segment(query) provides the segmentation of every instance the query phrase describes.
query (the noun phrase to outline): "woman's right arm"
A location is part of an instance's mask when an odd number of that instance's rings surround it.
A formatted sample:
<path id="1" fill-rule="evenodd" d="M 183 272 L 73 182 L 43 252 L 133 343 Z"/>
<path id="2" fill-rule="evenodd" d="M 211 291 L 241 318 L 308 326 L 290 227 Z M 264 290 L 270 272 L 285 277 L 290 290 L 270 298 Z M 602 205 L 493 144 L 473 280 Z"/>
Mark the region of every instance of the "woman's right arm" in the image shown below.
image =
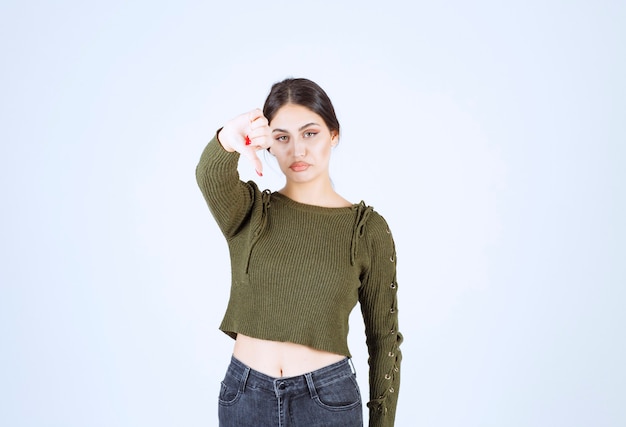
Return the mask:
<path id="1" fill-rule="evenodd" d="M 245 183 L 240 180 L 237 168 L 238 162 L 241 155 L 251 158 L 259 175 L 262 167 L 261 163 L 256 154 L 256 150 L 263 148 L 271 144 L 267 122 L 260 110 L 254 110 L 249 113 L 243 114 L 231 120 L 221 129 L 217 133 L 204 149 L 196 169 L 196 179 L 205 199 L 223 234 L 228 238 L 234 236 L 247 216 L 252 205 L 256 188 L 252 183 Z"/>

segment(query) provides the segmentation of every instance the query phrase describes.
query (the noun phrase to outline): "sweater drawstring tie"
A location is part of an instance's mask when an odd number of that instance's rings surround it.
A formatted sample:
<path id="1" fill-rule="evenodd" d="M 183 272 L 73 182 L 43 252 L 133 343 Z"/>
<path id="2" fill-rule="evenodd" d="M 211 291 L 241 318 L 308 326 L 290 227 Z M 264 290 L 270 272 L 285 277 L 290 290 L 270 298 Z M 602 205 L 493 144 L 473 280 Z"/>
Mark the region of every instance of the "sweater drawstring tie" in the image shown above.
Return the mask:
<path id="1" fill-rule="evenodd" d="M 268 220 L 268 213 L 270 206 L 271 191 L 267 189 L 261 193 L 261 199 L 262 211 L 260 221 L 254 229 L 252 236 L 249 250 L 247 256 L 246 264 L 245 273 L 248 274 L 251 257 L 252 252 L 253 248 L 263 232 L 267 224 Z"/>
<path id="2" fill-rule="evenodd" d="M 358 253 L 358 243 L 359 239 L 363 236 L 364 232 L 364 227 L 371 213 L 374 209 L 370 206 L 367 206 L 363 200 L 353 208 L 356 210 L 355 221 L 355 225 L 354 225 L 351 243 L 350 262 L 351 266 L 355 264 L 356 257 Z"/>

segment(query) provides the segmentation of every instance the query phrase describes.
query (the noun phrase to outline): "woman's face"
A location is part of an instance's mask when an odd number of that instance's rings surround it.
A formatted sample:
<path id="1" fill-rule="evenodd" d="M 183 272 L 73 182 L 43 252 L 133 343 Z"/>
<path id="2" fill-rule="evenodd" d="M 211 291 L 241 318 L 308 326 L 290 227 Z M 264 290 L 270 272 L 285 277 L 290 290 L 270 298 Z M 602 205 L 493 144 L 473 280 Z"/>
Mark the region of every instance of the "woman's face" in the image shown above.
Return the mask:
<path id="1" fill-rule="evenodd" d="M 273 141 L 270 151 L 276 158 L 282 171 L 285 175 L 288 181 L 299 183 L 311 182 L 320 179 L 328 179 L 331 148 L 338 143 L 338 132 L 329 130 L 321 116 L 304 106 L 292 104 L 287 104 L 279 109 L 269 125 Z"/>

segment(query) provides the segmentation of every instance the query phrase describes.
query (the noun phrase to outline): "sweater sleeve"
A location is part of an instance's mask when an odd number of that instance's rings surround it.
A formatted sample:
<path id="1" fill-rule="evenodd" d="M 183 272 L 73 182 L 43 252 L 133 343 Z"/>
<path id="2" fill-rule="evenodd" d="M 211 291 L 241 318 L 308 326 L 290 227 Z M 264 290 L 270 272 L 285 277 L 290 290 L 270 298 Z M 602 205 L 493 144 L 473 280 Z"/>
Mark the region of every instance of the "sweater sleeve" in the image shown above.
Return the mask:
<path id="1" fill-rule="evenodd" d="M 360 306 L 364 320 L 368 351 L 370 399 L 367 405 L 369 409 L 369 427 L 390 427 L 394 425 L 395 415 L 400 383 L 400 367 L 402 356 L 399 347 L 403 339 L 398 329 L 397 285 L 395 244 L 387 224 L 382 216 L 376 214 L 367 222 L 368 232 L 369 266 L 363 277 L 359 295 Z"/>
<path id="2" fill-rule="evenodd" d="M 209 208 L 222 232 L 228 240 L 238 233 L 243 223 L 249 218 L 255 196 L 256 186 L 251 182 L 245 183 L 240 180 L 237 168 L 240 155 L 236 152 L 227 152 L 218 141 L 217 133 L 204 149 L 196 169 L 196 179 Z"/>

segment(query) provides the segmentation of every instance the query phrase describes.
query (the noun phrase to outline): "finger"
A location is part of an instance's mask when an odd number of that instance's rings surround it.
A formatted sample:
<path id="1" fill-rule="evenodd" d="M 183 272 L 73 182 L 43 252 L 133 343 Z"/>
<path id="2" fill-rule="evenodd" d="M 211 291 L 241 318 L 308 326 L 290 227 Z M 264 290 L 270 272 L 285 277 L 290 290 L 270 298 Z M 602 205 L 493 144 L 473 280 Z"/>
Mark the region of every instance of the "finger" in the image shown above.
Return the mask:
<path id="1" fill-rule="evenodd" d="M 247 133 L 244 141 L 245 145 L 252 145 L 252 139 L 260 137 L 262 133 L 257 130 L 260 129 L 269 128 L 267 119 L 263 115 L 263 111 L 257 108 L 251 111 L 246 115 L 249 121 L 247 128 Z M 261 141 L 257 141 L 256 146 L 262 146 Z"/>
<path id="2" fill-rule="evenodd" d="M 253 110 L 251 110 L 248 114 L 248 121 L 251 123 L 263 116 L 263 113 L 261 109 L 257 108 Z"/>
<path id="3" fill-rule="evenodd" d="M 252 148 L 256 150 L 266 149 L 270 147 L 272 145 L 269 139 L 264 137 L 259 137 L 251 139 L 251 143 L 248 145 Z"/>
<path id="4" fill-rule="evenodd" d="M 270 145 L 269 137 L 265 134 L 252 131 L 245 136 L 244 144 L 247 146 L 251 146 L 255 149 L 261 149 L 266 148 Z"/>
<path id="5" fill-rule="evenodd" d="M 262 127 L 252 130 L 247 136 L 247 141 L 249 140 L 250 143 L 246 145 L 251 145 L 260 149 L 268 148 L 272 144 L 272 140 L 270 131 L 269 127 Z"/>
<path id="6" fill-rule="evenodd" d="M 261 116 L 257 117 L 253 120 L 250 123 L 250 128 L 253 130 L 260 128 L 267 127 L 269 126 L 269 123 L 266 117 L 261 114 Z"/>

